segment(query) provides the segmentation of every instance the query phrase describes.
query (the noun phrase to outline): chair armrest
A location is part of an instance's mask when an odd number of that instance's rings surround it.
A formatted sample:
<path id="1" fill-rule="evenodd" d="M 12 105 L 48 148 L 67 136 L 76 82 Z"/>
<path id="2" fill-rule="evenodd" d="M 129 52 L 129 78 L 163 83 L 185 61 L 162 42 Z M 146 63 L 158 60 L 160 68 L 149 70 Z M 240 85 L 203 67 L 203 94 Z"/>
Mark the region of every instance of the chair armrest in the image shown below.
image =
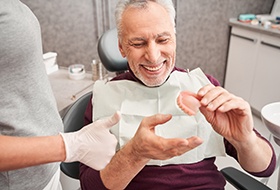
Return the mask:
<path id="1" fill-rule="evenodd" d="M 252 177 L 235 168 L 231 167 L 227 167 L 223 169 L 222 168 L 221 172 L 227 181 L 239 190 L 273 190 L 271 189 L 259 181 Z"/>

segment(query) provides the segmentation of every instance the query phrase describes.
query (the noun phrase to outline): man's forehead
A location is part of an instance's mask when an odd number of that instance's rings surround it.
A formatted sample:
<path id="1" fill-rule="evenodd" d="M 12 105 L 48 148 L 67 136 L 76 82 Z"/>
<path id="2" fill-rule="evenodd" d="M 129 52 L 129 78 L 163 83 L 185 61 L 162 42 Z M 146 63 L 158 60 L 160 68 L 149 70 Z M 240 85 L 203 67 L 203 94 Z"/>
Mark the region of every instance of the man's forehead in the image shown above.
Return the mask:
<path id="1" fill-rule="evenodd" d="M 156 39 L 160 37 L 167 36 L 174 36 L 173 34 L 174 30 L 174 26 L 170 17 L 170 16 L 164 7 L 154 2 L 150 2 L 148 7 L 144 8 L 134 7 L 130 7 L 125 10 L 123 15 L 122 24 L 122 38 L 124 38 L 135 41 L 141 41 L 151 39 Z"/>

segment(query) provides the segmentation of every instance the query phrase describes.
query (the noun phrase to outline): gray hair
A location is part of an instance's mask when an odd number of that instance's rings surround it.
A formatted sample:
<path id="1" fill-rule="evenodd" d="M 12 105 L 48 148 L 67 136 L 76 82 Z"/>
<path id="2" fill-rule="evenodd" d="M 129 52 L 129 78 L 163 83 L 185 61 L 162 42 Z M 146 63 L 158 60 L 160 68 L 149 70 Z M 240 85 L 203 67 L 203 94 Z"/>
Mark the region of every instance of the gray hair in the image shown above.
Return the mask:
<path id="1" fill-rule="evenodd" d="M 155 2 L 165 8 L 169 15 L 172 23 L 174 27 L 174 32 L 175 30 L 175 18 L 176 14 L 174 6 L 172 0 L 119 0 L 116 6 L 115 15 L 117 31 L 118 31 L 119 38 L 122 31 L 122 23 L 121 25 L 122 16 L 125 10 L 129 7 L 134 7 L 138 8 L 143 9 L 147 8 L 147 5 L 149 1 Z"/>

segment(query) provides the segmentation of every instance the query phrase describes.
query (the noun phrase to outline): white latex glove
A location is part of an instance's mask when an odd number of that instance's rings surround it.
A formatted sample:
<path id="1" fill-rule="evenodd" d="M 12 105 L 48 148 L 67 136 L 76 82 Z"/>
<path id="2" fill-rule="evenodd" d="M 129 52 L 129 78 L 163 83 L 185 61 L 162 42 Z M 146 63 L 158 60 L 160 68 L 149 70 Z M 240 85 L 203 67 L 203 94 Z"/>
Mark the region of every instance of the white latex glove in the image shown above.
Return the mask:
<path id="1" fill-rule="evenodd" d="M 84 127 L 80 130 L 76 132 L 66 133 L 61 133 L 65 144 L 66 154 L 66 160 L 63 162 L 71 162 L 78 161 L 85 164 L 94 169 L 99 170 L 103 169 L 110 161 L 112 157 L 115 153 L 115 149 L 117 144 L 117 140 L 114 135 L 110 133 L 109 129 L 120 121 L 120 113 L 118 112 L 108 118 L 96 121 Z"/>

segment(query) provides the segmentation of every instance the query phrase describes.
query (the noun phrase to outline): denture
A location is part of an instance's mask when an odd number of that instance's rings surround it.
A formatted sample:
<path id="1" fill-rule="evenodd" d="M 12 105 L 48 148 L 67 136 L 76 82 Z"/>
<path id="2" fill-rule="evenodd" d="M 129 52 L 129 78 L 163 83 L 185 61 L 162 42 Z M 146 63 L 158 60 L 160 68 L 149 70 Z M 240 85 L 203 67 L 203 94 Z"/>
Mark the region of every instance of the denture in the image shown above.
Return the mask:
<path id="1" fill-rule="evenodd" d="M 201 105 L 200 100 L 199 102 L 199 97 L 195 93 L 188 91 L 182 91 L 177 98 L 177 104 L 180 108 L 183 111 L 187 114 L 191 116 L 196 114 L 198 111 Z"/>

